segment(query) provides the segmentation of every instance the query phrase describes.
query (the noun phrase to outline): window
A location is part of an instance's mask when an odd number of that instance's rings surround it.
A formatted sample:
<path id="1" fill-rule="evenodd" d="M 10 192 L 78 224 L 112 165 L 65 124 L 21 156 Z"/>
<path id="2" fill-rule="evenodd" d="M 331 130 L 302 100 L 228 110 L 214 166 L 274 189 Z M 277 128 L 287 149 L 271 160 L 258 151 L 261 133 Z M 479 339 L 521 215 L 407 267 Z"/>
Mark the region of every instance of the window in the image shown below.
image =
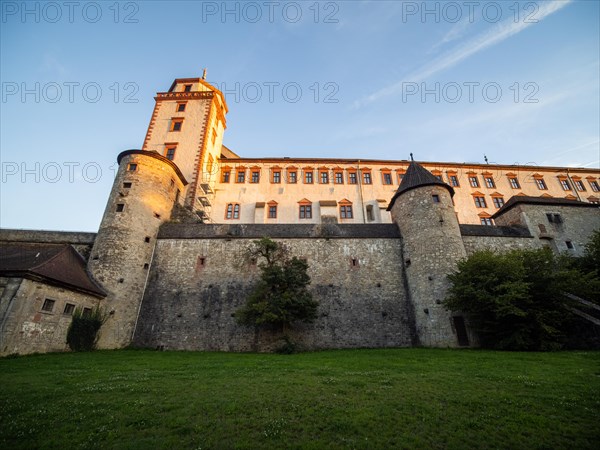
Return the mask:
<path id="1" fill-rule="evenodd" d="M 231 172 L 230 170 L 224 170 L 222 173 L 222 182 L 224 183 L 228 183 L 230 182 Z"/>
<path id="2" fill-rule="evenodd" d="M 565 242 L 567 249 L 574 249 L 574 245 L 573 245 L 572 241 L 568 240 L 566 241 Z"/>
<path id="3" fill-rule="evenodd" d="M 479 187 L 479 182 L 477 176 L 470 176 L 468 177 L 469 181 L 471 187 L 475 187 L 475 188 Z"/>
<path id="4" fill-rule="evenodd" d="M 585 187 L 582 181 L 580 180 L 574 180 L 574 184 L 577 190 L 581 192 L 586 191 Z"/>
<path id="5" fill-rule="evenodd" d="M 589 183 L 593 192 L 598 192 L 600 191 L 600 187 L 597 181 L 592 181 L 592 179 Z"/>
<path id="6" fill-rule="evenodd" d="M 174 147 L 167 147 L 165 157 L 166 155 L 166 158 L 172 161 L 173 160 L 175 155 L 176 147 L 172 146 Z"/>
<path id="7" fill-rule="evenodd" d="M 236 203 L 228 203 L 226 207 L 226 213 L 225 218 L 228 219 L 239 219 L 240 213 L 240 205 Z"/>
<path id="8" fill-rule="evenodd" d="M 251 173 L 251 183 L 259 183 L 260 177 L 260 171 L 256 170 L 253 170 Z"/>
<path id="9" fill-rule="evenodd" d="M 484 197 L 480 196 L 474 196 L 474 200 L 476 207 L 481 208 L 485 208 L 487 207 L 486 202 Z"/>
<path id="10" fill-rule="evenodd" d="M 538 189 L 543 190 L 547 190 L 547 186 L 543 178 L 536 178 L 535 180 L 536 186 L 537 184 Z"/>
<path id="11" fill-rule="evenodd" d="M 279 171 L 273 171 L 273 175 L 272 182 L 277 184 L 281 183 L 281 172 Z"/>
<path id="12" fill-rule="evenodd" d="M 571 186 L 569 182 L 566 178 L 560 178 L 559 180 L 562 188 L 564 191 L 568 191 L 572 190 Z"/>
<path id="13" fill-rule="evenodd" d="M 363 184 L 370 184 L 372 183 L 371 178 L 371 173 L 369 172 L 363 172 Z"/>
<path id="14" fill-rule="evenodd" d="M 116 212 L 123 212 L 124 210 L 124 204 L 117 204 L 116 208 Z"/>
<path id="15" fill-rule="evenodd" d="M 355 172 L 349 172 L 348 174 L 349 184 L 357 184 L 357 173 Z"/>
<path id="16" fill-rule="evenodd" d="M 75 307 L 75 305 L 74 304 L 66 303 L 65 306 L 63 313 L 65 315 L 72 315 L 74 311 Z"/>
<path id="17" fill-rule="evenodd" d="M 293 184 L 297 183 L 297 171 L 289 171 L 288 174 L 288 182 Z"/>
<path id="18" fill-rule="evenodd" d="M 313 174 L 312 170 L 306 170 L 304 173 L 304 182 L 307 184 L 312 184 L 313 182 Z"/>
<path id="19" fill-rule="evenodd" d="M 186 102 L 178 102 L 176 111 L 179 112 L 184 112 L 186 107 Z"/>
<path id="20" fill-rule="evenodd" d="M 493 203 L 495 207 L 499 209 L 500 208 L 504 205 L 504 199 L 501 197 L 493 197 Z"/>
<path id="21" fill-rule="evenodd" d="M 145 243 L 149 243 L 151 239 L 149 236 L 146 236 L 144 240 Z"/>
<path id="22" fill-rule="evenodd" d="M 384 185 L 391 185 L 392 183 L 392 177 L 390 172 L 384 172 L 382 175 L 382 181 Z"/>
<path id="23" fill-rule="evenodd" d="M 299 208 L 299 218 L 302 219 L 311 219 L 312 217 L 312 205 L 302 204 L 301 204 Z"/>
<path id="24" fill-rule="evenodd" d="M 47 299 L 46 298 L 42 306 L 42 311 L 51 312 L 52 312 L 55 302 L 55 300 Z"/>
<path id="25" fill-rule="evenodd" d="M 181 118 L 173 118 L 171 123 L 171 127 L 170 131 L 174 132 L 178 132 L 181 131 L 183 122 L 183 119 Z"/>
<path id="26" fill-rule="evenodd" d="M 438 175 L 434 175 L 436 179 L 437 178 L 439 181 L 443 181 L 442 176 L 441 174 L 436 174 Z"/>
<path id="27" fill-rule="evenodd" d="M 123 184 L 123 188 L 127 189 L 131 188 L 132 184 L 131 182 L 124 182 Z"/>
<path id="28" fill-rule="evenodd" d="M 136 171 L 137 169 L 137 164 L 133 163 L 132 163 L 128 165 L 128 171 Z"/>
<path id="29" fill-rule="evenodd" d="M 550 224 L 551 223 L 560 224 L 563 222 L 561 217 L 560 214 L 548 213 L 546 213 L 547 218 Z"/>
<path id="30" fill-rule="evenodd" d="M 405 171 L 400 171 L 402 172 L 398 172 L 398 180 L 399 184 L 401 183 L 404 177 L 405 173 Z"/>
<path id="31" fill-rule="evenodd" d="M 91 316 L 92 310 L 91 308 L 85 307 L 84 309 L 83 307 L 82 317 L 87 318 Z M 122 280 L 124 279 L 120 279 L 120 282 L 124 281 Z"/>
<path id="32" fill-rule="evenodd" d="M 367 220 L 370 221 L 374 221 L 374 218 L 373 205 L 367 205 L 366 210 L 367 216 Z"/>
<path id="33" fill-rule="evenodd" d="M 493 178 L 491 177 L 485 177 L 485 182 L 487 187 L 490 188 L 495 188 L 496 186 Z"/>
<path id="34" fill-rule="evenodd" d="M 191 92 L 192 86 L 191 84 L 188 84 L 184 85 L 184 92 Z"/>
<path id="35" fill-rule="evenodd" d="M 481 217 L 480 220 L 482 225 L 488 226 L 492 226 L 493 224 L 492 219 L 489 217 Z"/>
<path id="36" fill-rule="evenodd" d="M 320 183 L 323 184 L 327 184 L 329 183 L 329 179 L 328 172 L 326 171 L 320 171 Z"/>
<path id="37" fill-rule="evenodd" d="M 245 181 L 245 169 L 243 168 L 238 168 L 237 171 L 237 175 L 236 182 L 239 183 L 244 183 Z"/>
<path id="38" fill-rule="evenodd" d="M 440 199 L 438 194 L 433 194 L 432 197 L 432 201 L 435 203 L 440 203 Z"/>
<path id="39" fill-rule="evenodd" d="M 273 219 L 277 218 L 277 205 L 275 204 L 273 205 L 269 205 L 268 214 L 268 218 Z"/>
<path id="40" fill-rule="evenodd" d="M 458 179 L 456 175 L 449 175 L 449 179 L 451 186 L 456 187 L 460 187 Z"/>
<path id="41" fill-rule="evenodd" d="M 510 184 L 513 189 L 519 189 L 520 187 L 520 185 L 517 178 L 515 177 L 508 177 L 509 181 Z"/>
<path id="42" fill-rule="evenodd" d="M 343 184 L 343 172 L 339 171 L 338 171 L 334 173 L 335 180 L 335 184 Z"/>
<path id="43" fill-rule="evenodd" d="M 341 205 L 340 208 L 340 218 L 343 219 L 352 219 L 353 217 L 352 205 Z"/>

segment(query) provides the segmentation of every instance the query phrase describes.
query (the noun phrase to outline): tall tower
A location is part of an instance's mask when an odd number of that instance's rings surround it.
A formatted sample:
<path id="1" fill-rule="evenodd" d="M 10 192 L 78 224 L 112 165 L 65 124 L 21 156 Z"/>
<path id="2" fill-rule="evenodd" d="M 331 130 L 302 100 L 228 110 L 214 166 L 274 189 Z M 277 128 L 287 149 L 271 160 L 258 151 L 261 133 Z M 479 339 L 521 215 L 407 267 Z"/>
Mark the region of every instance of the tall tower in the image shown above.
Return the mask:
<path id="1" fill-rule="evenodd" d="M 457 262 L 466 256 L 465 250 L 452 200 L 454 193 L 453 188 L 441 181 L 420 165 L 413 161 L 409 166 L 403 179 L 388 208 L 391 213 L 392 219 L 399 227 L 402 240 L 404 271 L 408 288 L 409 300 L 413 305 L 417 336 L 421 345 L 436 347 L 456 347 L 458 343 L 451 315 L 441 303 L 444 299 L 449 286 L 446 276 L 455 270 Z"/>
<path id="2" fill-rule="evenodd" d="M 195 211 L 201 210 L 207 212 L 206 208 L 210 206 L 207 196 L 212 193 L 218 172 L 218 160 L 220 156 L 228 109 L 223 93 L 205 81 L 206 71 L 202 78 L 186 78 L 176 79 L 167 92 L 157 93 L 155 105 L 142 150 L 157 153 L 174 162 L 189 183 L 184 196 L 184 204 Z"/>
<path id="3" fill-rule="evenodd" d="M 103 305 L 109 315 L 101 330 L 98 344 L 100 348 L 118 348 L 128 345 L 131 340 L 153 257 L 159 226 L 170 218 L 174 205 L 181 202 L 187 182 L 180 170 L 172 161 L 157 153 L 139 150 L 129 150 L 121 153 L 118 157 L 119 166 L 98 233 L 88 263 L 88 269 L 108 293 Z"/>

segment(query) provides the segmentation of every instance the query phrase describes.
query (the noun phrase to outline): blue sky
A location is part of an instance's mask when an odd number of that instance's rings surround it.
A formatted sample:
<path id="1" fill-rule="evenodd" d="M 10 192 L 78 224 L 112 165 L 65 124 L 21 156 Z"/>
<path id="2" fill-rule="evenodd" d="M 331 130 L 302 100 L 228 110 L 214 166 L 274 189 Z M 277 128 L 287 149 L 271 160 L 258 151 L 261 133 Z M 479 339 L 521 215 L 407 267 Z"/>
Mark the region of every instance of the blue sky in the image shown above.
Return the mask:
<path id="1" fill-rule="evenodd" d="M 582 166 L 598 168 L 600 158 L 599 1 L 518 2 L 403 2 L 399 1 L 285 2 L 118 2 L 48 2 L 2 2 L 0 71 L 2 86 L 0 129 L 2 176 L 0 187 L 0 227 L 96 231 L 111 187 L 116 157 L 121 150 L 141 147 L 157 92 L 166 91 L 176 77 L 200 76 L 206 66 L 209 80 L 227 91 L 229 111 L 224 144 L 244 157 L 275 156 L 408 159 L 411 152 L 422 161 L 483 162 L 484 154 L 493 163 Z"/>

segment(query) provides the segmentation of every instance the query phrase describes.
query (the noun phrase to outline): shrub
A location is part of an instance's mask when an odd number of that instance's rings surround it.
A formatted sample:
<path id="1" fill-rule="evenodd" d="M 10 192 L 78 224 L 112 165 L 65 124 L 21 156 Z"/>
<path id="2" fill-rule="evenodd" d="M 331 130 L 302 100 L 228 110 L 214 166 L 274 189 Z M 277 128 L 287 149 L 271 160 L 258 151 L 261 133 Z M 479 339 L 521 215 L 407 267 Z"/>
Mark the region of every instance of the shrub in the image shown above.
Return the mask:
<path id="1" fill-rule="evenodd" d="M 82 309 L 78 307 L 74 311 L 71 324 L 68 329 L 67 336 L 67 343 L 72 351 L 90 351 L 94 350 L 97 340 L 98 332 L 105 320 L 104 315 L 99 307 L 94 308 L 89 314 L 84 314 Z"/>

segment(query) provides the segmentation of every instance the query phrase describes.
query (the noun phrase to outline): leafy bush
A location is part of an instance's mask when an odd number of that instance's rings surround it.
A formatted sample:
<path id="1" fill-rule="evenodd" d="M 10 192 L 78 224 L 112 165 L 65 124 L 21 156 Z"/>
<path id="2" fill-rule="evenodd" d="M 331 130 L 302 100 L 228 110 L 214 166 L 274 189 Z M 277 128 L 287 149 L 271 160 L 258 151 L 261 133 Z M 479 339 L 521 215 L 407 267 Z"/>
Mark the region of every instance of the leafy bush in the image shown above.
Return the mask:
<path id="1" fill-rule="evenodd" d="M 99 307 L 92 309 L 90 313 L 84 314 L 83 310 L 79 307 L 74 311 L 71 323 L 68 329 L 67 336 L 67 343 L 72 351 L 90 351 L 94 350 L 97 340 L 98 332 L 105 320 L 104 315 Z"/>
<path id="2" fill-rule="evenodd" d="M 452 285 L 445 303 L 448 308 L 455 311 L 461 311 L 467 315 L 470 325 L 479 337 L 481 346 L 486 348 L 520 350 L 552 350 L 561 348 L 567 340 L 567 331 L 573 321 L 573 315 L 568 308 L 569 302 L 563 292 L 575 292 L 580 286 L 599 282 L 593 274 L 585 274 L 575 269 L 570 258 L 555 255 L 548 248 L 536 250 L 515 250 L 501 255 L 488 251 L 481 251 L 458 263 L 458 272 L 448 275 Z"/>

